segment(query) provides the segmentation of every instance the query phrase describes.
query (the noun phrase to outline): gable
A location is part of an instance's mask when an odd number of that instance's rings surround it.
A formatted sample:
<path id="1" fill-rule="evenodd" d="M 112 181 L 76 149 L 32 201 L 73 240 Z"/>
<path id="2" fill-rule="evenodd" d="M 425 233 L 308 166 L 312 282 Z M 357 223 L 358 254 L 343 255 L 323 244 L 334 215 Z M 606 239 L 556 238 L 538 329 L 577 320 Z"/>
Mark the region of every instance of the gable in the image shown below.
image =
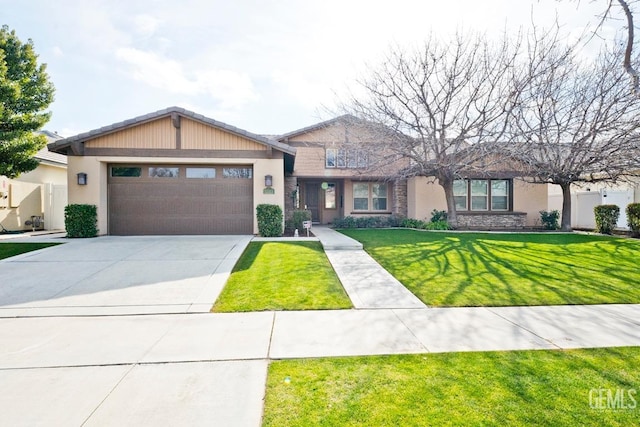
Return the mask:
<path id="1" fill-rule="evenodd" d="M 257 150 L 262 151 L 267 150 L 267 146 L 251 140 L 193 120 L 187 119 L 181 120 L 181 145 L 182 149 L 217 150 Z"/>
<path id="2" fill-rule="evenodd" d="M 146 149 L 176 149 L 176 133 L 170 117 L 166 117 L 160 119 L 144 123 L 86 141 L 85 144 L 86 148 L 116 148 L 123 149 L 127 148 Z"/>

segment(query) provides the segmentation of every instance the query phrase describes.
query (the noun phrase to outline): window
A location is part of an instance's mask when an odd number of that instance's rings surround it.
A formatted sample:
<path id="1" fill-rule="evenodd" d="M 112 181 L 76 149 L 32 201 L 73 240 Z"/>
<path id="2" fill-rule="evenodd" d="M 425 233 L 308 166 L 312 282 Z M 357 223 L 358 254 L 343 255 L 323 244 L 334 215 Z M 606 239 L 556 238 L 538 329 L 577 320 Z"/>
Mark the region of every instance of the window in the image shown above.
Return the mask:
<path id="1" fill-rule="evenodd" d="M 334 183 L 328 183 L 326 188 L 325 191 L 325 209 L 335 209 L 336 207 L 336 184 Z"/>
<path id="2" fill-rule="evenodd" d="M 453 189 L 455 205 L 456 210 L 464 211 L 468 209 L 467 199 L 468 195 L 467 186 L 467 180 L 456 180 L 453 184 Z"/>
<path id="3" fill-rule="evenodd" d="M 506 211 L 509 207 L 508 198 L 508 192 L 509 186 L 508 180 L 491 180 L 491 210 L 502 210 Z"/>
<path id="4" fill-rule="evenodd" d="M 216 172 L 215 168 L 197 168 L 188 167 L 186 170 L 186 178 L 191 179 L 214 179 L 216 176 Z"/>
<path id="5" fill-rule="evenodd" d="M 384 183 L 380 183 L 371 185 L 372 189 L 372 204 L 373 210 L 387 210 L 387 185 Z"/>
<path id="6" fill-rule="evenodd" d="M 369 210 L 369 205 L 368 203 L 369 199 L 369 183 L 353 183 L 353 190 L 354 210 Z"/>
<path id="7" fill-rule="evenodd" d="M 325 152 L 325 168 L 348 168 L 350 169 L 365 168 L 368 166 L 368 154 L 362 150 L 341 148 L 337 149 L 333 148 L 328 148 Z"/>
<path id="8" fill-rule="evenodd" d="M 477 211 L 480 210 L 488 210 L 488 180 L 471 180 L 471 210 Z"/>
<path id="9" fill-rule="evenodd" d="M 355 211 L 366 211 L 370 210 L 375 211 L 382 211 L 387 210 L 387 203 L 388 197 L 387 190 L 388 188 L 386 183 L 353 183 L 353 202 Z"/>
<path id="10" fill-rule="evenodd" d="M 469 210 L 474 211 L 509 211 L 510 180 L 500 180 L 472 179 L 470 180 L 458 180 L 454 181 L 453 188 L 456 210 L 461 211 Z"/>
<path id="11" fill-rule="evenodd" d="M 252 168 L 248 167 L 249 168 L 235 167 L 224 167 L 223 170 L 223 178 L 231 178 L 252 179 Z"/>
<path id="12" fill-rule="evenodd" d="M 328 149 L 326 150 L 325 163 L 325 167 L 328 168 L 335 168 L 336 166 L 337 149 Z"/>
<path id="13" fill-rule="evenodd" d="M 142 174 L 142 167 L 126 167 L 113 166 L 111 169 L 111 177 L 140 177 Z"/>
<path id="14" fill-rule="evenodd" d="M 173 178 L 179 177 L 179 167 L 149 167 L 149 177 Z"/>

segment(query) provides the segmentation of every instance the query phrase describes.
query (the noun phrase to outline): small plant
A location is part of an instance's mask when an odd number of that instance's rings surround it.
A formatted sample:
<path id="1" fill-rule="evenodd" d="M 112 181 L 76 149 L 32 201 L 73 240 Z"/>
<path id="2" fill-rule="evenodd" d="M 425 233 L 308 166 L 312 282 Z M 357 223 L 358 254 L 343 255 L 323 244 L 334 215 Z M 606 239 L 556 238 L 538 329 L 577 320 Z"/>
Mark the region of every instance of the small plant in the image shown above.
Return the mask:
<path id="1" fill-rule="evenodd" d="M 446 222 L 447 220 L 447 211 L 443 210 L 438 210 L 434 209 L 431 213 L 431 217 L 430 222 L 433 223 L 442 222 L 442 221 Z"/>
<path id="2" fill-rule="evenodd" d="M 636 237 L 640 237 L 640 203 L 630 203 L 626 208 L 627 219 L 627 223 L 631 231 L 632 236 Z"/>
<path id="3" fill-rule="evenodd" d="M 617 205 L 599 205 L 594 208 L 595 219 L 597 228 L 596 227 L 596 232 L 604 234 L 611 234 L 615 227 L 619 216 L 620 210 Z"/>
<path id="4" fill-rule="evenodd" d="M 334 218 L 333 223 L 332 221 L 333 228 L 343 229 L 356 228 L 356 221 L 355 217 L 347 216 L 343 218 Z"/>
<path id="5" fill-rule="evenodd" d="M 283 213 L 281 208 L 279 205 L 267 204 L 259 204 L 256 208 L 259 234 L 263 237 L 278 237 L 282 235 L 282 231 Z"/>
<path id="6" fill-rule="evenodd" d="M 556 230 L 560 228 L 559 225 L 560 212 L 558 210 L 546 211 L 543 210 L 539 212 L 541 221 L 544 229 L 549 230 Z"/>
<path id="7" fill-rule="evenodd" d="M 67 237 L 72 238 L 85 238 L 96 237 L 98 232 L 97 225 L 97 209 L 96 205 L 82 204 L 73 204 L 65 206 L 65 228 L 67 232 Z"/>
<path id="8" fill-rule="evenodd" d="M 296 229 L 302 232 L 303 228 L 303 221 L 312 221 L 312 216 L 311 211 L 307 210 L 293 210 L 291 219 L 287 221 L 287 225 L 286 228 L 291 231 Z"/>

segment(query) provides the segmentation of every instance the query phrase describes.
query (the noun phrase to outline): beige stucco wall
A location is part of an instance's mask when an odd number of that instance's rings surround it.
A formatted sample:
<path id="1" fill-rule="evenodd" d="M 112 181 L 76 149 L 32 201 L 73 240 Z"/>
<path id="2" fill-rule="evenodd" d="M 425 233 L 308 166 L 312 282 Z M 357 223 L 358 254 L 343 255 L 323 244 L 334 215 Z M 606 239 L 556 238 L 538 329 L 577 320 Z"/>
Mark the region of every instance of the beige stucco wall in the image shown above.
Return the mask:
<path id="1" fill-rule="evenodd" d="M 67 178 L 66 167 L 61 165 L 57 166 L 41 163 L 35 170 L 23 174 L 19 177 L 15 179 L 17 181 L 35 183 L 48 183 L 56 185 L 67 185 Z"/>
<path id="2" fill-rule="evenodd" d="M 408 217 L 424 220 L 430 218 L 432 209 L 443 210 L 447 209 L 444 191 L 438 183 L 423 177 L 411 178 L 408 182 Z M 513 207 L 515 212 L 523 212 L 527 213 L 526 222 L 526 226 L 532 226 L 539 225 L 539 210 L 548 210 L 548 186 L 545 184 L 533 184 L 527 183 L 519 179 L 513 179 Z"/>
<path id="3" fill-rule="evenodd" d="M 63 216 L 63 207 L 57 208 L 55 221 L 53 221 L 54 213 L 52 209 L 53 186 L 67 186 L 67 175 L 65 166 L 57 166 L 41 163 L 35 170 L 25 173 L 14 179 L 9 179 L 5 177 L 0 177 L 0 222 L 6 229 L 13 230 L 32 229 L 24 222 L 30 220 L 32 216 L 40 216 L 44 218 L 44 229 L 60 228 L 59 217 Z"/>
<path id="4" fill-rule="evenodd" d="M 108 189 L 107 184 L 108 170 L 107 165 L 111 163 L 124 163 L 128 164 L 143 163 L 172 164 L 215 164 L 252 165 L 254 177 L 254 233 L 258 232 L 255 210 L 256 206 L 261 203 L 278 204 L 284 211 L 284 188 L 283 159 L 257 159 L 235 158 L 214 159 L 192 158 L 133 157 L 102 157 L 85 156 L 81 157 L 69 156 L 68 160 L 69 192 L 69 204 L 95 204 L 98 208 L 98 223 L 99 235 L 108 234 Z M 264 175 L 272 175 L 275 194 L 264 194 Z M 81 186 L 77 185 L 76 176 L 80 172 L 87 173 L 87 185 Z"/>
<path id="5" fill-rule="evenodd" d="M 520 179 L 514 179 L 513 182 L 514 187 L 513 206 L 515 212 L 527 212 L 526 226 L 535 226 L 540 225 L 540 216 L 539 212 L 542 210 L 548 210 L 549 206 L 548 195 L 548 184 L 534 184 L 528 183 Z"/>
<path id="6" fill-rule="evenodd" d="M 447 209 L 444 191 L 441 186 L 432 180 L 425 177 L 415 177 L 408 180 L 407 185 L 407 192 L 408 208 L 407 217 L 423 220 L 428 220 L 431 216 L 432 209 L 443 210 Z"/>

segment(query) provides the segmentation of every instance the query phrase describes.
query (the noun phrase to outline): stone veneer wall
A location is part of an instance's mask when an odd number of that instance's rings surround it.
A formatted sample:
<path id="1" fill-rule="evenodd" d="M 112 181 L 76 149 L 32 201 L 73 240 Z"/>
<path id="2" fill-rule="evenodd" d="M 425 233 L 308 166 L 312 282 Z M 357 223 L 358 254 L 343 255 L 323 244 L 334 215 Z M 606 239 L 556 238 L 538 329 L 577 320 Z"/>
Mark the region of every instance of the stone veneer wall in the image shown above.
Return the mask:
<path id="1" fill-rule="evenodd" d="M 408 192 L 407 187 L 407 180 L 397 180 L 393 182 L 392 191 L 393 194 L 392 199 L 392 213 L 399 216 L 406 217 L 408 212 L 407 197 Z"/>
<path id="2" fill-rule="evenodd" d="M 284 220 L 291 219 L 293 212 L 296 208 L 294 204 L 295 202 L 292 196 L 293 192 L 297 190 L 297 177 L 286 176 L 284 189 L 285 193 L 285 199 L 284 206 L 285 204 L 284 215 Z"/>
<path id="3" fill-rule="evenodd" d="M 524 228 L 526 224 L 526 213 L 522 212 L 511 212 L 499 213 L 495 212 L 487 213 L 480 213 L 458 212 L 457 216 L 458 220 L 458 228 L 481 229 L 517 229 Z"/>

